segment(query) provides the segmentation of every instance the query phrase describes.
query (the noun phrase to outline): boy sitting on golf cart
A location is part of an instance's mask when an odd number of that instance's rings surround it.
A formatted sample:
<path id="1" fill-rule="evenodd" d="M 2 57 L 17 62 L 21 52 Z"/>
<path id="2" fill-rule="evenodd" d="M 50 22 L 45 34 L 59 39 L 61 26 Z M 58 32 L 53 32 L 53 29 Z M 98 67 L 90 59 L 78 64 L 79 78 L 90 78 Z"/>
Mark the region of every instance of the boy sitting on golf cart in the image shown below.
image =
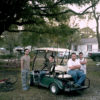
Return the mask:
<path id="1" fill-rule="evenodd" d="M 42 77 L 47 74 L 52 74 L 54 71 L 56 64 L 54 58 L 53 54 L 52 56 L 51 54 L 48 60 L 47 56 L 45 59 L 46 59 L 44 68 L 42 68 L 44 69 L 40 71 L 40 83 L 42 78 Z"/>
<path id="2" fill-rule="evenodd" d="M 72 59 L 69 59 L 67 64 L 68 68 L 68 74 L 71 75 L 75 83 L 74 86 L 76 87 L 80 87 L 85 80 L 86 76 L 82 70 L 80 70 L 81 66 L 79 60 L 76 59 L 76 53 L 72 53 L 71 58 Z"/>
<path id="3" fill-rule="evenodd" d="M 54 58 L 54 56 L 52 55 L 50 55 L 48 60 L 48 58 L 46 58 L 45 67 L 48 71 L 49 72 L 53 72 L 54 70 L 54 68 L 56 65 Z"/>

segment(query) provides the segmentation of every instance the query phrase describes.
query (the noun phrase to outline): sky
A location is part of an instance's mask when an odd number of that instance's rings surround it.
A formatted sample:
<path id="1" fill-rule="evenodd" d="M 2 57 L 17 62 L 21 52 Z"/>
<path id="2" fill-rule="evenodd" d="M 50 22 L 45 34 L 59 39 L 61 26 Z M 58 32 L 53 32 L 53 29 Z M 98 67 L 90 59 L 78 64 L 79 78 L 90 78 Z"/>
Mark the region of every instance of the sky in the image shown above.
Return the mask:
<path id="1" fill-rule="evenodd" d="M 88 19 L 88 15 L 85 15 L 85 19 L 81 19 L 77 16 L 72 16 L 70 20 L 70 23 L 71 27 L 75 27 L 76 23 L 81 29 L 85 27 L 91 27 L 89 28 L 93 29 L 94 32 L 96 32 L 96 24 L 95 19 L 90 20 L 92 19 Z M 74 10 L 74 11 L 79 13 L 84 11 L 88 6 L 89 8 L 89 5 L 82 6 L 80 7 L 81 6 L 71 5 L 67 5 L 70 9 Z M 99 3 L 96 8 L 96 12 L 100 12 L 100 3 Z M 19 30 L 22 30 L 24 28 L 22 27 L 18 27 Z M 99 29 L 100 31 L 100 27 L 99 25 Z M 45 20 L 47 21 L 46 17 Z M 88 10 L 91 11 L 91 10 L 92 9 Z M 100 24 L 100 21 L 99 22 Z M 57 23 L 56 22 L 56 24 L 57 24 Z"/>
<path id="2" fill-rule="evenodd" d="M 73 28 L 75 24 L 78 24 L 80 28 L 89 27 L 92 29 L 94 30 L 92 31 L 96 31 L 96 24 L 95 19 L 90 20 L 89 18 L 88 20 L 88 15 L 84 16 L 87 18 L 83 19 L 80 19 L 76 16 L 71 17 L 71 23 L 70 24 Z M 76 12 L 81 12 L 83 11 L 88 7 L 90 6 L 88 5 L 80 7 L 75 5 L 68 5 L 68 7 Z M 96 12 L 99 12 L 100 14 L 100 2 L 96 7 Z M 99 25 L 99 29 L 100 31 L 100 27 Z M 92 9 L 88 10 L 91 11 L 91 10 Z M 100 24 L 100 19 L 99 22 Z"/>

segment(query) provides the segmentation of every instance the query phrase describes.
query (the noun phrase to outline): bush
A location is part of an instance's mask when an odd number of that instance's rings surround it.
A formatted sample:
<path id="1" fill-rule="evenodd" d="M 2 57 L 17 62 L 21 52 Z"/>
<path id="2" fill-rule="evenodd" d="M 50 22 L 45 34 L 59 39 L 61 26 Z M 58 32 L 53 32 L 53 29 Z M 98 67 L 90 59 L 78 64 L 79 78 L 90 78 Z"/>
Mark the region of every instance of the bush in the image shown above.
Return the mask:
<path id="1" fill-rule="evenodd" d="M 9 55 L 11 54 L 7 55 L 0 55 L 0 59 L 9 59 L 17 57 L 14 55 Z"/>
<path id="2" fill-rule="evenodd" d="M 6 62 L 1 62 L 0 60 L 0 65 L 4 65 L 5 63 Z"/>

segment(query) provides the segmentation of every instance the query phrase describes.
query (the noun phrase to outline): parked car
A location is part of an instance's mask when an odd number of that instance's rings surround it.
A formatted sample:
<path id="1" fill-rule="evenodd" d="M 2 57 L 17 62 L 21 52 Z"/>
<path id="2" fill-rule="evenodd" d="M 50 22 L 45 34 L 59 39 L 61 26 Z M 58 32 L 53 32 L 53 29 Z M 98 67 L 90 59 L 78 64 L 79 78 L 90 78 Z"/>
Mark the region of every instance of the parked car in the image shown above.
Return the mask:
<path id="1" fill-rule="evenodd" d="M 99 63 L 100 59 L 100 52 L 95 52 L 91 53 L 88 53 L 88 56 L 94 61 L 98 61 Z"/>
<path id="2" fill-rule="evenodd" d="M 57 56 L 60 58 L 67 58 L 71 55 L 72 51 L 70 49 L 70 53 L 69 51 L 62 52 L 58 52 Z"/>
<path id="3" fill-rule="evenodd" d="M 63 58 L 65 56 L 65 52 L 58 52 L 57 56 L 60 58 Z"/>
<path id="4" fill-rule="evenodd" d="M 17 48 L 16 46 L 13 50 L 14 53 L 20 53 L 20 54 L 24 53 L 24 48 L 19 46 Z"/>

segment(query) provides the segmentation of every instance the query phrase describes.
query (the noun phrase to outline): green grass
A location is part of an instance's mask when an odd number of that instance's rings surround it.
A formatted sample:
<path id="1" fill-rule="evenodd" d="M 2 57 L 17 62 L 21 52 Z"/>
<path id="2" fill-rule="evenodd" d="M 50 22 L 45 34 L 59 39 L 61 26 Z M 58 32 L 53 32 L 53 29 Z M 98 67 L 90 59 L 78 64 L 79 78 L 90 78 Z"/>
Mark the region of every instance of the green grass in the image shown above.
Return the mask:
<path id="1" fill-rule="evenodd" d="M 0 66 L 0 79 L 1 79 L 7 76 L 12 75 L 16 75 L 17 78 L 18 76 L 18 80 L 16 84 L 15 85 L 15 90 L 8 92 L 0 92 L 0 100 L 99 100 L 100 98 L 100 66 L 96 66 L 96 62 L 93 62 L 93 61 L 89 59 L 88 61 L 87 68 L 87 78 L 88 76 L 91 82 L 91 85 L 89 89 L 76 93 L 65 93 L 63 92 L 58 95 L 54 95 L 51 93 L 50 93 L 49 89 L 41 88 L 43 87 L 39 87 L 33 86 L 35 87 L 29 87 L 31 88 L 27 91 L 23 91 L 22 89 L 21 82 L 21 78 L 20 67 L 18 68 L 1 68 Z"/>
<path id="2" fill-rule="evenodd" d="M 0 65 L 4 65 L 6 63 L 1 61 L 0 60 Z"/>
<path id="3" fill-rule="evenodd" d="M 0 59 L 6 59 L 15 58 L 17 56 L 13 55 L 7 54 L 9 55 L 0 55 Z"/>

